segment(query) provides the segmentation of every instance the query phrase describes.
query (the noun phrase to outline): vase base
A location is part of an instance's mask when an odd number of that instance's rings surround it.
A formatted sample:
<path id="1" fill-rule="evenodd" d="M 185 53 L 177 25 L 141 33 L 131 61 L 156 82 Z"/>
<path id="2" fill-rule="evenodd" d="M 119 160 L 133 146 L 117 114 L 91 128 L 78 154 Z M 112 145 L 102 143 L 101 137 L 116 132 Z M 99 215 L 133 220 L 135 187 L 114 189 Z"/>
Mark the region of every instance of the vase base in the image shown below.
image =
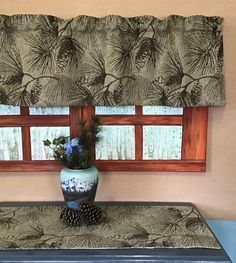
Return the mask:
<path id="1" fill-rule="evenodd" d="M 86 201 L 91 202 L 89 203 L 93 203 L 94 199 L 92 199 L 92 200 L 88 198 L 84 198 L 84 199 L 75 200 L 71 201 L 67 201 L 65 202 L 67 207 L 78 211 L 80 210 L 80 203 Z"/>
<path id="2" fill-rule="evenodd" d="M 80 201 L 78 200 L 79 201 L 75 200 L 77 201 L 70 201 L 66 202 L 66 206 L 69 208 L 77 210 L 79 210 Z"/>

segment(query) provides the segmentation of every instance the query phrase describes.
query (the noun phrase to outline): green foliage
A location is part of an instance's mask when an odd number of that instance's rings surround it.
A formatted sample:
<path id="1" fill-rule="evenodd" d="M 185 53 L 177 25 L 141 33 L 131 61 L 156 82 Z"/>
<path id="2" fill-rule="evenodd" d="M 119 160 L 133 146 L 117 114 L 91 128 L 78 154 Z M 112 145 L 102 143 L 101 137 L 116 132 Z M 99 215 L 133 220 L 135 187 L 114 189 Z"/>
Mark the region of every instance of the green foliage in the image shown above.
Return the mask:
<path id="1" fill-rule="evenodd" d="M 92 166 L 93 160 L 92 151 L 95 144 L 99 142 L 101 138 L 99 134 L 101 130 L 99 119 L 97 116 L 93 116 L 90 124 L 88 124 L 86 120 L 82 119 L 79 120 L 79 136 L 71 139 L 71 141 L 69 136 L 60 136 L 52 140 L 52 142 L 48 139 L 43 141 L 45 146 L 50 147 L 53 151 L 53 155 L 54 159 L 58 161 L 68 168 L 73 169 L 84 169 L 88 168 Z"/>

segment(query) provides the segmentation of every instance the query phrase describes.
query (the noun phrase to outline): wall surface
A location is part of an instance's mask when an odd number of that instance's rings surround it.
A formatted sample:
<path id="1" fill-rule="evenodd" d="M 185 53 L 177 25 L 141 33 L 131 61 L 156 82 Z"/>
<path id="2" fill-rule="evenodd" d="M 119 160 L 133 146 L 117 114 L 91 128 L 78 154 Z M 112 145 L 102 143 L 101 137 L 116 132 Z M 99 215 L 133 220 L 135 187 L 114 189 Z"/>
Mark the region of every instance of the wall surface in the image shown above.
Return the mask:
<path id="1" fill-rule="evenodd" d="M 236 127 L 236 87 L 236 76 L 235 72 L 236 64 L 236 0 L 148 0 L 144 1 L 138 0 L 32 0 L 0 0 L 0 13 L 5 14 L 28 13 L 39 13 L 50 14 L 66 18 L 82 14 L 100 17 L 109 14 L 118 14 L 124 16 L 134 16 L 148 14 L 162 18 L 171 14 L 177 14 L 187 16 L 196 14 L 209 15 L 218 15 L 225 18 L 224 36 L 225 60 L 225 75 L 227 103 L 227 107 L 210 109 L 209 116 L 207 163 L 207 173 L 102 173 L 96 200 L 128 200 L 181 201 L 194 202 L 206 218 L 236 219 L 236 137 L 235 133 Z M 58 177 L 58 173 L 0 173 L 0 201 L 31 200 L 62 200 Z"/>

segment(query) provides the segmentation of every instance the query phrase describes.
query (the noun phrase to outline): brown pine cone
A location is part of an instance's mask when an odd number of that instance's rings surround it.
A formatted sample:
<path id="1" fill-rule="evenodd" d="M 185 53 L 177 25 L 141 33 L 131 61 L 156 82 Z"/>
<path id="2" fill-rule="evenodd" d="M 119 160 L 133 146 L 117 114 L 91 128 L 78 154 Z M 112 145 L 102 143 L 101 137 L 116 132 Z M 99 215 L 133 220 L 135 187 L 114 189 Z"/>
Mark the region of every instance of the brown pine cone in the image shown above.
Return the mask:
<path id="1" fill-rule="evenodd" d="M 64 208 L 66 209 L 63 209 L 60 215 L 60 218 L 63 222 L 64 223 L 68 225 L 76 226 L 81 224 L 82 220 L 82 216 L 81 213 L 73 209 L 69 208 Z"/>
<path id="2" fill-rule="evenodd" d="M 98 223 L 101 219 L 102 215 L 102 209 L 94 205 L 87 201 L 85 201 L 80 203 L 80 211 L 83 218 L 87 223 L 92 224 Z"/>

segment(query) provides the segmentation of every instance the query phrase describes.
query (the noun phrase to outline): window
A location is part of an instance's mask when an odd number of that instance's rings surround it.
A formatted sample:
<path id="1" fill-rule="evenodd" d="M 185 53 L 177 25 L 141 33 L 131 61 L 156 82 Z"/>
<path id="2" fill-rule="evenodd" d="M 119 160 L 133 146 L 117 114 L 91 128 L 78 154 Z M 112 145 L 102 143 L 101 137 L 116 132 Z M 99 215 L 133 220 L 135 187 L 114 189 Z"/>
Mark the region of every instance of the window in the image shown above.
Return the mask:
<path id="1" fill-rule="evenodd" d="M 101 107 L 81 107 L 59 108 L 37 108 L 33 109 L 26 107 L 22 107 L 0 106 L 0 171 L 54 171 L 62 169 L 55 161 L 51 159 L 51 153 L 43 145 L 42 140 L 47 138 L 49 139 L 61 134 L 73 137 L 78 134 L 78 127 L 77 123 L 79 118 L 89 119 L 95 113 L 100 116 L 103 140 L 98 144 L 94 150 L 95 162 L 96 167 L 101 171 L 205 171 L 206 161 L 206 148 L 207 118 L 208 108 L 189 108 L 179 109 L 153 106 Z"/>

